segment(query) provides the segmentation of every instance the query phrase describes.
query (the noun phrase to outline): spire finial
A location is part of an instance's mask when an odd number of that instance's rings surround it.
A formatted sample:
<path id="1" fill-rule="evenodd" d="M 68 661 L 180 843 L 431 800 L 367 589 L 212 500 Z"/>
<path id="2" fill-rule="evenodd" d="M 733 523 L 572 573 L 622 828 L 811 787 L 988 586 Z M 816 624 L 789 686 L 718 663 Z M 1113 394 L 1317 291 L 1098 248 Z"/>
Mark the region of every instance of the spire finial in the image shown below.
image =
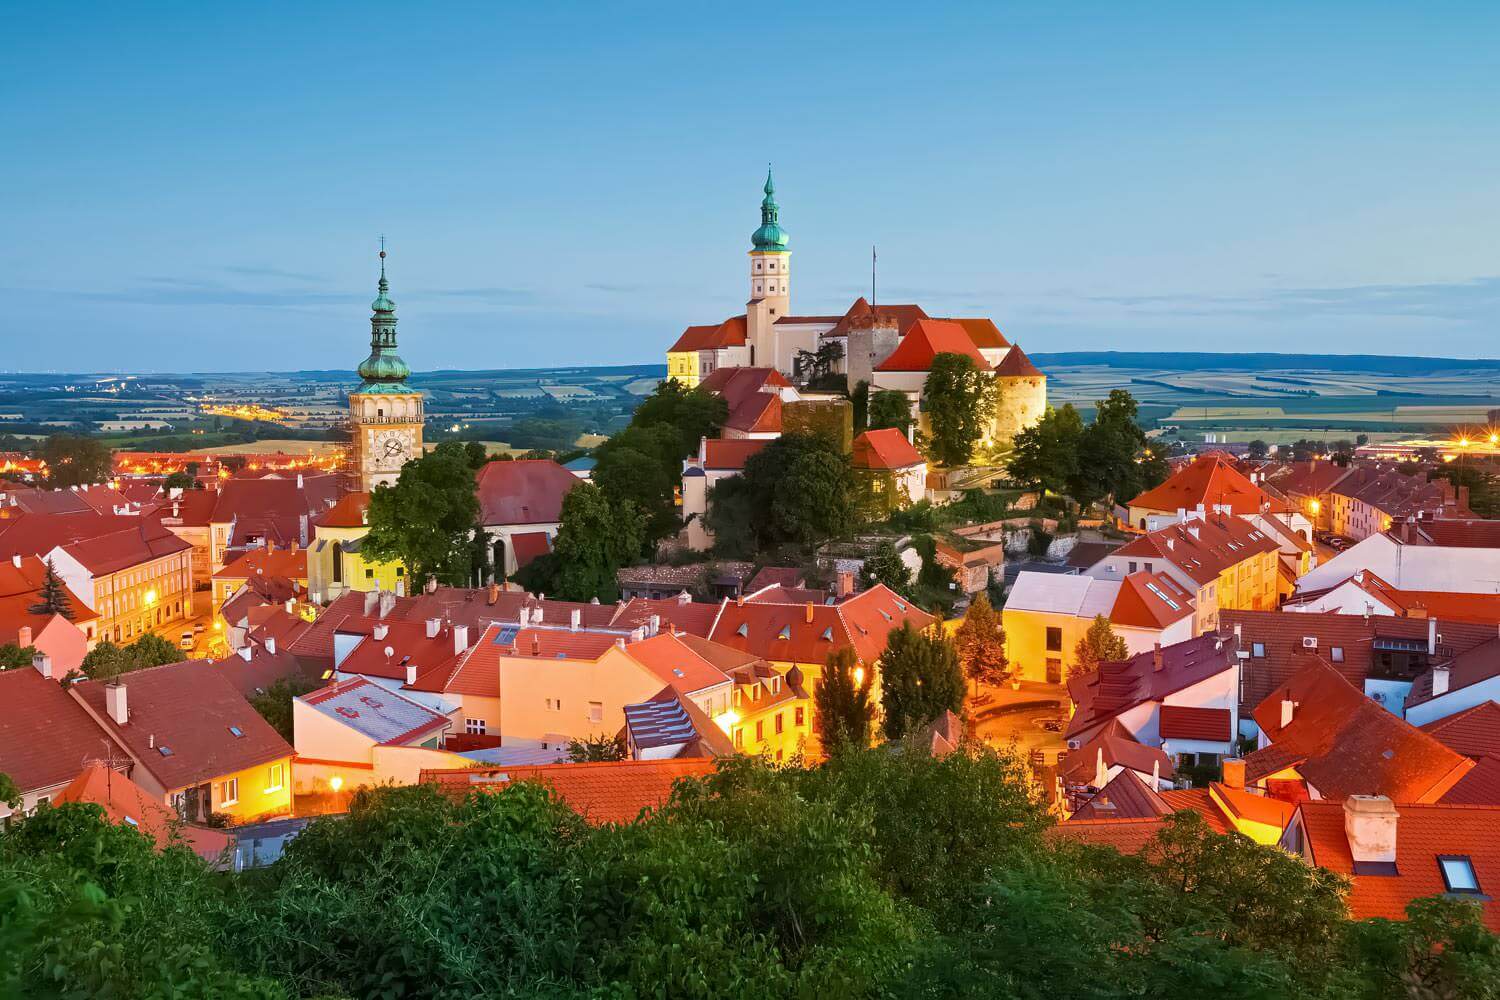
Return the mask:
<path id="1" fill-rule="evenodd" d="M 767 177 L 764 188 L 764 193 L 769 196 L 773 195 L 775 190 L 772 175 L 772 166 L 768 161 L 768 170 Z"/>

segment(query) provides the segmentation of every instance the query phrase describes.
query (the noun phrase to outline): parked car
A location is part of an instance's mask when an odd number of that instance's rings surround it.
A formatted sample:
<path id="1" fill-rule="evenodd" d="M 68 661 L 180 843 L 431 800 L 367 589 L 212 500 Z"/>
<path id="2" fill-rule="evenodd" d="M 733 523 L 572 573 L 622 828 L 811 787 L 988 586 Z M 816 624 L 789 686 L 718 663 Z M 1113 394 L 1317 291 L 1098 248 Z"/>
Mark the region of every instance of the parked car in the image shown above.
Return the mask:
<path id="1" fill-rule="evenodd" d="M 195 645 L 195 638 L 192 630 L 182 632 L 179 643 L 179 649 L 186 651 L 192 651 Z"/>

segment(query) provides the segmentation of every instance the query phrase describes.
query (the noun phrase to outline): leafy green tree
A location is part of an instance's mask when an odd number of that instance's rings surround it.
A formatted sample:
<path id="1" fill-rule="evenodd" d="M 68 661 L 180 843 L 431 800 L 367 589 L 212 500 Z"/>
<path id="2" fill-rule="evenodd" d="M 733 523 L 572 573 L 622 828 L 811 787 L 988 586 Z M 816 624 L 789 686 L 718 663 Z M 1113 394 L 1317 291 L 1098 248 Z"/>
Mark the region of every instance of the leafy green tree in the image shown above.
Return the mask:
<path id="1" fill-rule="evenodd" d="M 84 675 L 93 680 L 109 681 L 129 672 L 167 664 L 181 662 L 184 658 L 180 650 L 168 640 L 148 632 L 126 646 L 119 646 L 107 640 L 102 640 L 86 654 L 80 666 Z"/>
<path id="2" fill-rule="evenodd" d="M 176 489 L 185 490 L 202 490 L 204 486 L 193 471 L 179 470 L 170 474 L 163 480 L 162 487 L 166 490 Z"/>
<path id="3" fill-rule="evenodd" d="M 715 554 L 723 558 L 740 559 L 752 559 L 758 554 L 759 546 L 756 521 L 762 514 L 755 488 L 743 475 L 723 478 L 708 490 L 707 509 L 703 516 L 705 524 L 713 534 L 713 546 Z"/>
<path id="4" fill-rule="evenodd" d="M 910 570 L 890 541 L 881 541 L 877 546 L 874 554 L 867 559 L 864 567 L 873 584 L 881 584 L 899 594 L 905 595 L 909 594 L 912 580 Z"/>
<path id="5" fill-rule="evenodd" d="M 33 646 L 22 647 L 15 643 L 0 644 L 0 671 L 32 667 L 36 651 Z"/>
<path id="6" fill-rule="evenodd" d="M 482 441 L 469 441 L 464 444 L 465 457 L 470 467 L 477 472 L 481 468 L 490 461 L 490 455 L 487 447 Z"/>
<path id="7" fill-rule="evenodd" d="M 858 663 L 853 649 L 847 647 L 831 652 L 827 657 L 823 674 L 814 691 L 815 715 L 819 728 L 824 752 L 833 757 L 849 750 L 858 751 L 868 747 L 873 733 L 874 711 L 868 678 Z"/>
<path id="8" fill-rule="evenodd" d="M 963 354 L 941 353 L 934 358 L 923 388 L 923 404 L 930 425 L 929 448 L 932 457 L 943 466 L 958 467 L 968 464 L 989 426 L 1002 392 L 992 373 L 979 369 L 973 359 Z"/>
<path id="9" fill-rule="evenodd" d="M 686 388 L 676 380 L 663 380 L 652 393 L 642 400 L 632 416 L 631 426 L 643 428 L 663 424 L 675 428 L 679 439 L 677 457 L 679 461 L 695 451 L 701 438 L 716 436 L 727 417 L 727 405 L 722 397 L 701 388 Z"/>
<path id="10" fill-rule="evenodd" d="M 1100 613 L 1074 647 L 1074 661 L 1070 667 L 1070 677 L 1096 671 L 1100 663 L 1124 660 L 1129 654 L 1125 641 L 1113 631 L 1111 622 Z"/>
<path id="11" fill-rule="evenodd" d="M 317 689 L 319 685 L 309 678 L 295 677 L 278 678 L 266 689 L 249 697 L 250 705 L 289 743 L 294 743 L 293 702 L 295 698 Z"/>
<path id="12" fill-rule="evenodd" d="M 37 602 L 28 608 L 29 614 L 41 616 L 59 615 L 69 621 L 73 621 L 74 613 L 67 598 L 65 588 L 53 565 L 53 561 L 49 558 L 46 563 L 44 576 L 39 592 Z"/>
<path id="13" fill-rule="evenodd" d="M 475 472 L 464 442 L 448 441 L 403 466 L 396 484 L 379 486 L 372 493 L 368 513 L 369 531 L 362 542 L 366 558 L 376 561 L 400 561 L 406 566 L 413 586 L 421 588 L 430 577 L 453 586 L 471 585 L 476 571 L 473 542 L 480 513 L 475 484 Z"/>
<path id="14" fill-rule="evenodd" d="M 23 793 L 10 775 L 4 772 L 0 772 L 0 802 L 13 812 L 20 810 L 23 803 Z"/>
<path id="15" fill-rule="evenodd" d="M 1265 458 L 1269 452 L 1269 444 L 1262 439 L 1254 439 L 1249 442 L 1247 446 L 1249 456 L 1254 459 L 1258 459 Z"/>
<path id="16" fill-rule="evenodd" d="M 981 592 L 973 599 L 962 622 L 954 634 L 954 641 L 965 672 L 974 682 L 977 695 L 980 684 L 996 686 L 1004 683 L 1009 673 L 1005 644 L 1006 640 L 1000 617 L 994 610 L 986 593 Z"/>
<path id="17" fill-rule="evenodd" d="M 906 394 L 899 391 L 881 389 L 870 394 L 868 404 L 867 428 L 871 430 L 890 428 L 898 429 L 905 435 L 912 424 L 911 404 Z"/>
<path id="18" fill-rule="evenodd" d="M 888 633 L 886 649 L 879 659 L 882 697 L 882 727 L 885 738 L 890 741 L 900 740 L 937 718 L 944 710 L 962 713 L 965 682 L 954 643 L 938 630 L 918 630 L 908 622 Z"/>
<path id="19" fill-rule="evenodd" d="M 622 738 L 601 733 L 582 739 L 574 739 L 568 744 L 567 753 L 568 760 L 575 763 L 619 761 L 627 759 L 626 748 Z"/>
<path id="20" fill-rule="evenodd" d="M 1082 504 L 1112 500 L 1126 501 L 1165 480 L 1167 469 L 1163 449 L 1149 447 L 1144 432 L 1137 421 L 1138 404 L 1126 390 L 1115 389 L 1103 400 L 1097 402 L 1095 420 L 1085 428 L 1079 447 L 1079 475 L 1072 494 Z"/>
<path id="21" fill-rule="evenodd" d="M 859 380 L 849 394 L 852 407 L 852 431 L 856 436 L 868 428 L 868 410 L 870 399 L 870 383 L 865 380 Z"/>
<path id="22" fill-rule="evenodd" d="M 1014 436 L 1008 466 L 1011 477 L 1017 481 L 1050 492 L 1062 494 L 1072 491 L 1079 474 L 1079 452 L 1084 430 L 1082 417 L 1070 402 L 1059 408 L 1049 408 L 1037 423 L 1020 431 Z"/>
<path id="23" fill-rule="evenodd" d="M 849 460 L 833 443 L 818 435 L 786 434 L 770 442 L 747 461 L 740 486 L 723 491 L 724 482 L 716 485 L 706 521 L 717 537 L 722 532 L 731 536 L 738 530 L 731 520 L 749 509 L 751 527 L 759 545 L 766 546 L 787 542 L 810 545 L 847 533 L 855 526 L 857 515 L 857 486 Z M 726 506 L 725 498 L 736 502 Z"/>
<path id="24" fill-rule="evenodd" d="M 583 483 L 569 491 L 563 501 L 560 526 L 553 546 L 557 567 L 556 586 L 560 597 L 573 600 L 610 599 L 617 593 L 616 572 L 639 554 L 644 542 L 644 519 L 631 501 L 611 502 L 602 490 L 591 483 Z"/>
<path id="25" fill-rule="evenodd" d="M 113 470 L 111 452 L 107 445 L 92 436 L 58 433 L 48 437 L 42 445 L 41 456 L 47 464 L 49 486 L 59 488 L 104 482 L 111 478 Z"/>
<path id="26" fill-rule="evenodd" d="M 648 541 L 655 541 L 673 534 L 681 527 L 681 519 L 674 505 L 674 490 L 680 480 L 680 460 L 670 460 L 660 455 L 652 455 L 628 446 L 620 446 L 601 450 L 590 480 L 614 502 L 629 500 L 645 517 L 645 533 Z M 670 427 L 661 426 L 650 429 L 675 438 L 675 433 Z"/>

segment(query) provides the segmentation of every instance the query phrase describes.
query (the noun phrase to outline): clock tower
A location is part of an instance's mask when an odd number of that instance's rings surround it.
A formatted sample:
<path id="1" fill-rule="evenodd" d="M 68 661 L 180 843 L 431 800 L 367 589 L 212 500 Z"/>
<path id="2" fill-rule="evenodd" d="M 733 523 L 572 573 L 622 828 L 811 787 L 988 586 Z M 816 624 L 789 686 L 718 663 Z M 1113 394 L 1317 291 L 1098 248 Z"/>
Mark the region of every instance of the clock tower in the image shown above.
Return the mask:
<path id="1" fill-rule="evenodd" d="M 388 296 L 389 286 L 385 273 L 385 252 L 382 247 L 378 295 L 372 304 L 370 355 L 357 367 L 363 383 L 349 394 L 351 429 L 350 465 L 359 490 L 370 491 L 383 484 L 394 484 L 404 463 L 422 453 L 423 420 L 423 394 L 405 383 L 411 371 L 397 353 L 395 302 Z"/>

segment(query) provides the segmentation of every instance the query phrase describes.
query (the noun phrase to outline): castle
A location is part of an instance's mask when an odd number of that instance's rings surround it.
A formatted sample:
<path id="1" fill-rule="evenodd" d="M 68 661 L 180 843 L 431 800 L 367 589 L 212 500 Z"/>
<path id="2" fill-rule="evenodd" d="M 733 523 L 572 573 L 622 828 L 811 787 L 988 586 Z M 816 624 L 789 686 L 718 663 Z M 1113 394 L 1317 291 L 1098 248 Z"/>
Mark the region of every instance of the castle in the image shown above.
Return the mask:
<path id="1" fill-rule="evenodd" d="M 744 313 L 715 324 L 688 327 L 667 352 L 668 377 L 693 388 L 723 368 L 746 368 L 778 373 L 805 388 L 810 374 L 826 364 L 831 374 L 844 376 L 845 389 L 852 393 L 862 381 L 873 391 L 890 388 L 906 395 L 919 426 L 925 425 L 921 402 L 922 388 L 934 358 L 941 353 L 967 354 L 980 369 L 993 372 L 1002 387 L 1002 398 L 987 436 L 992 444 L 1005 444 L 1018 431 L 1036 422 L 1046 410 L 1046 377 L 988 318 L 934 318 L 916 304 L 875 304 L 860 296 L 842 315 L 794 315 L 791 311 L 791 270 L 787 231 L 781 228 L 773 180 L 768 171 L 761 208 L 761 225 L 752 233 L 749 255 L 750 296 Z"/>

